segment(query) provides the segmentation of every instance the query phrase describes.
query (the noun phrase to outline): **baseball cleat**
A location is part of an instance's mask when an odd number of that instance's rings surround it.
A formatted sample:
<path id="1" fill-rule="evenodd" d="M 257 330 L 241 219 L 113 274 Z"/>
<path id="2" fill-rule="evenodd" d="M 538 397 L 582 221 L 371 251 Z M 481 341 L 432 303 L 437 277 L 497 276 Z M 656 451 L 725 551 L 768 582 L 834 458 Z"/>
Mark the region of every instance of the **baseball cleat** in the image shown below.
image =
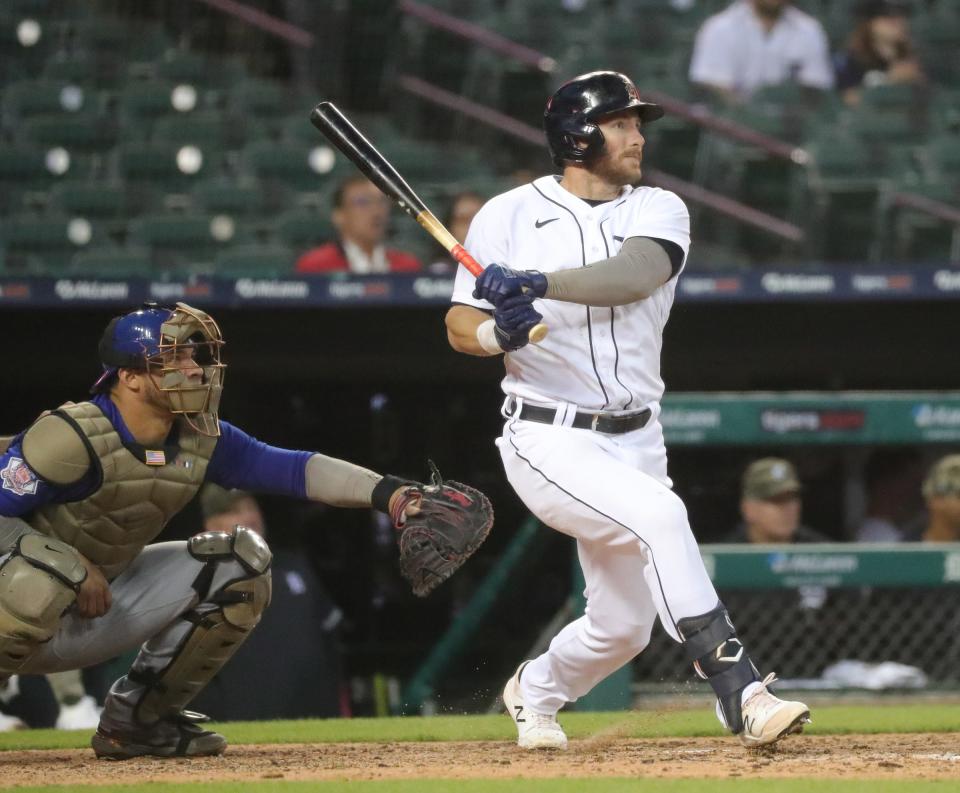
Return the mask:
<path id="1" fill-rule="evenodd" d="M 524 703 L 520 682 L 521 673 L 529 661 L 525 661 L 520 665 L 515 673 L 506 684 L 502 694 L 502 698 L 507 712 L 513 720 L 518 730 L 518 746 L 527 749 L 567 749 L 567 738 L 555 715 L 540 714 L 528 712 Z"/>
<path id="2" fill-rule="evenodd" d="M 803 725 L 811 722 L 809 707 L 802 702 L 781 700 L 767 690 L 778 679 L 771 673 L 755 686 L 742 703 L 743 731 L 738 735 L 744 745 L 750 747 L 769 745 L 788 735 L 802 732 Z"/>
<path id="3" fill-rule="evenodd" d="M 90 743 L 97 757 L 102 759 L 121 760 L 144 756 L 167 757 L 190 757 L 220 755 L 226 750 L 227 742 L 222 735 L 199 727 L 197 723 L 207 717 L 187 711 L 165 718 L 150 726 L 127 728 L 106 728 L 102 720 Z"/>

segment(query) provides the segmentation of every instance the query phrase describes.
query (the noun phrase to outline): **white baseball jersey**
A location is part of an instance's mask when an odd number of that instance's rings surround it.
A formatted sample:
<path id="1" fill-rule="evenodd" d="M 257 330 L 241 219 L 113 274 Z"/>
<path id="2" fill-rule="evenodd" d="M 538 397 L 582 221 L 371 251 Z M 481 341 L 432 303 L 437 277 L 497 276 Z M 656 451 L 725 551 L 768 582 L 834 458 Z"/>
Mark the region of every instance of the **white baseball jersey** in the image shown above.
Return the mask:
<path id="1" fill-rule="evenodd" d="M 553 300 L 539 300 L 535 303 L 550 331 L 541 344 L 530 344 L 505 356 L 506 375 L 501 383 L 505 392 L 539 404 L 570 403 L 589 410 L 634 411 L 659 401 L 664 389 L 660 374 L 661 337 L 673 302 L 676 282 L 674 277 L 644 300 L 618 307 L 591 307 Z M 681 247 L 685 257 L 690 245 L 689 214 L 683 201 L 671 192 L 649 187 L 624 187 L 619 198 L 594 207 L 562 188 L 556 176 L 547 176 L 491 199 L 472 220 L 465 247 L 484 266 L 497 263 L 516 269 L 535 269 L 547 273 L 580 267 L 616 255 L 627 237 L 643 236 L 670 240 Z M 492 304 L 472 298 L 475 278 L 461 266 L 457 276 L 452 301 L 492 311 Z"/>

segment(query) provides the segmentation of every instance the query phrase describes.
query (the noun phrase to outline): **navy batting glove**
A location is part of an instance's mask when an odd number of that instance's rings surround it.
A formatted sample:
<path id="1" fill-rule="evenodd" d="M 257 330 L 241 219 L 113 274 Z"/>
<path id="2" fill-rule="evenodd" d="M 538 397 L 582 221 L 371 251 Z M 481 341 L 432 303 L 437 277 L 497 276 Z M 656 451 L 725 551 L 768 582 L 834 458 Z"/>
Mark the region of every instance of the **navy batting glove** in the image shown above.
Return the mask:
<path id="1" fill-rule="evenodd" d="M 520 294 L 503 299 L 493 314 L 495 322 L 494 332 L 498 343 L 503 350 L 508 352 L 517 350 L 526 345 L 529 341 L 528 335 L 530 330 L 542 321 L 542 315 L 533 308 L 532 303 L 534 298 L 532 294 Z"/>
<path id="2" fill-rule="evenodd" d="M 547 278 L 542 272 L 531 270 L 515 270 L 499 264 L 492 264 L 486 268 L 476 280 L 473 296 L 476 299 L 483 299 L 497 306 L 506 298 L 523 294 L 530 294 L 534 297 L 543 297 L 547 290 Z"/>

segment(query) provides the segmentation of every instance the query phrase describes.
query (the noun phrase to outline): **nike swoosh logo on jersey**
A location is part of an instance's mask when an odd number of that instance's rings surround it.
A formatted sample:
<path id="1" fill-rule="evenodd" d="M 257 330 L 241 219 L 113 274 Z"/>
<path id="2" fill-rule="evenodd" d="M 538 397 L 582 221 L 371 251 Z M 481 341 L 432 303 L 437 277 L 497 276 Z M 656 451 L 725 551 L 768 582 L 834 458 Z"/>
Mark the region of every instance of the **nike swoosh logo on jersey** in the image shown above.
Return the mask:
<path id="1" fill-rule="evenodd" d="M 535 221 L 535 227 L 539 229 L 540 228 L 554 221 L 560 219 L 557 217 L 553 217 L 555 218 L 550 218 L 546 220 L 541 221 L 539 220 Z"/>

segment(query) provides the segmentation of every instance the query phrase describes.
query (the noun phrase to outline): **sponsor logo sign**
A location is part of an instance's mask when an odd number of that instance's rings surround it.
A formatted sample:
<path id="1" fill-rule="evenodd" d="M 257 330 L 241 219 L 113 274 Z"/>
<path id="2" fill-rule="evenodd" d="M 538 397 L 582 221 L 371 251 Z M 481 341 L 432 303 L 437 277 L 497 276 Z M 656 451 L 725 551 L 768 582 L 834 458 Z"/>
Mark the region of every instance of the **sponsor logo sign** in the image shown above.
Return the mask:
<path id="1" fill-rule="evenodd" d="M 960 291 L 960 270 L 939 270 L 935 272 L 933 279 L 934 285 L 938 290 L 949 292 Z"/>
<path id="2" fill-rule="evenodd" d="M 130 285 L 125 281 L 106 281 L 59 279 L 55 283 L 54 290 L 57 296 L 64 301 L 85 300 L 127 300 L 130 292 Z"/>
<path id="3" fill-rule="evenodd" d="M 858 431 L 863 429 L 866 423 L 866 414 L 864 410 L 852 409 L 795 410 L 783 409 L 768 409 L 761 412 L 761 426 L 764 431 L 782 434 L 797 432 L 819 432 Z"/>
<path id="4" fill-rule="evenodd" d="M 0 285 L 0 298 L 13 300 L 20 299 L 27 299 L 32 295 L 29 283 L 19 282 L 9 282 Z"/>
<path id="5" fill-rule="evenodd" d="M 238 296 L 248 299 L 265 299 L 300 300 L 308 298 L 310 294 L 309 282 L 300 281 L 273 279 L 262 279 L 242 278 L 237 280 L 234 286 L 235 292 Z"/>
<path id="6" fill-rule="evenodd" d="M 917 427 L 922 429 L 937 428 L 960 428 L 960 407 L 923 403 L 915 406 L 912 411 L 914 422 Z"/>
<path id="7" fill-rule="evenodd" d="M 909 274 L 854 274 L 851 279 L 851 285 L 855 292 L 864 293 L 905 292 L 912 290 L 914 285 L 914 277 Z"/>
<path id="8" fill-rule="evenodd" d="M 391 293 L 391 282 L 378 280 L 351 280 L 347 281 L 332 281 L 329 285 L 329 296 L 336 300 L 360 300 L 389 297 Z"/>
<path id="9" fill-rule="evenodd" d="M 836 288 L 835 276 L 831 274 L 780 273 L 766 273 L 761 280 L 762 288 L 767 292 L 773 294 L 825 294 L 834 292 Z"/>
<path id="10" fill-rule="evenodd" d="M 679 285 L 682 293 L 692 295 L 712 295 L 737 294 L 743 291 L 743 283 L 741 278 L 735 276 L 721 277 L 711 277 L 693 276 L 687 275 L 680 280 Z"/>
<path id="11" fill-rule="evenodd" d="M 413 280 L 413 291 L 416 296 L 425 299 L 444 298 L 448 298 L 452 295 L 454 287 L 454 279 L 450 278 L 435 278 L 419 277 Z"/>
<path id="12" fill-rule="evenodd" d="M 159 300 L 173 300 L 185 298 L 208 297 L 212 294 L 211 283 L 204 281 L 195 282 L 150 282 L 149 287 L 150 296 Z"/>

